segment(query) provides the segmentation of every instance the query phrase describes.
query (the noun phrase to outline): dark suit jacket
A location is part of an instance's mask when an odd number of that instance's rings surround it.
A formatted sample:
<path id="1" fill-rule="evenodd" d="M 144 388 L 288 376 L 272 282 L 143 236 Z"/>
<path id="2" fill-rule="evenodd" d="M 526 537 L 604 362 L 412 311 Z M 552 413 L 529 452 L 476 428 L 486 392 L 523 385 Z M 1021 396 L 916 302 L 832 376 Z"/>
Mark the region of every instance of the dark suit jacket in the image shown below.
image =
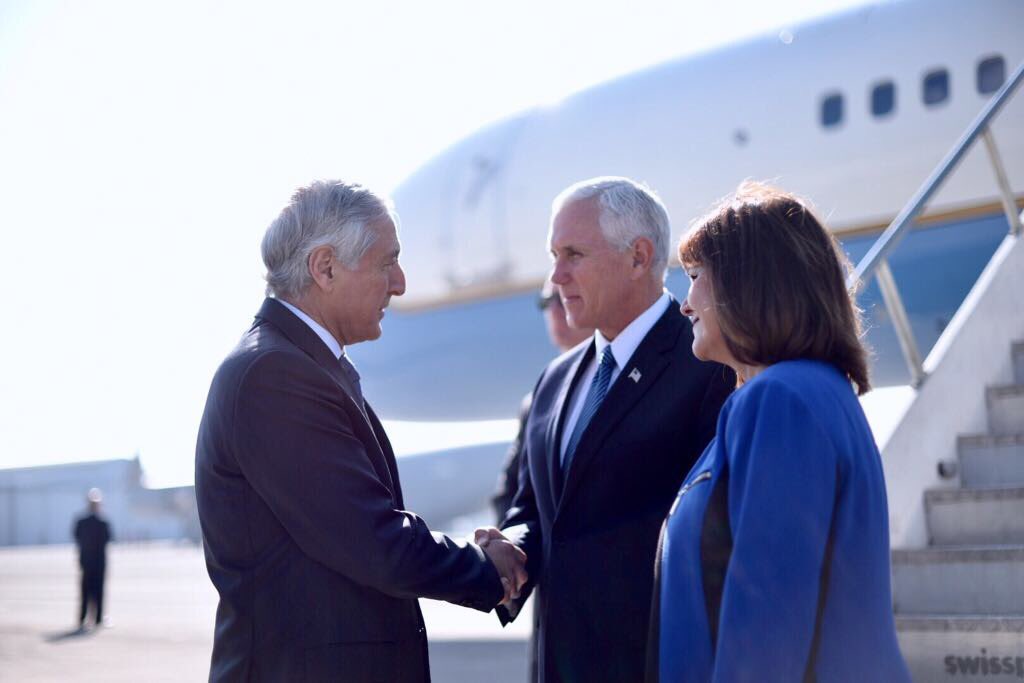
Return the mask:
<path id="1" fill-rule="evenodd" d="M 106 547 L 109 541 L 112 540 L 109 523 L 94 513 L 90 513 L 76 520 L 74 531 L 74 536 L 79 553 L 79 565 L 86 573 L 101 573 L 105 570 L 106 558 Z"/>
<path id="2" fill-rule="evenodd" d="M 496 524 L 500 525 L 507 515 L 519 488 L 519 474 L 521 466 L 526 424 L 532 400 L 532 393 L 528 393 L 522 400 L 518 416 L 519 423 L 516 437 L 511 444 L 507 453 L 505 462 L 499 475 L 497 486 L 491 500 L 491 505 L 495 512 Z"/>
<path id="3" fill-rule="evenodd" d="M 718 364 L 698 362 L 691 353 L 692 327 L 673 301 L 623 368 L 579 442 L 567 476 L 563 478 L 559 461 L 565 407 L 583 369 L 595 354 L 592 340 L 556 359 L 542 375 L 536 387 L 526 430 L 524 467 L 521 471 L 520 491 L 504 525 L 527 555 L 529 576 L 541 586 L 539 664 L 541 682 L 643 681 L 654 563 L 659 530 L 683 478 L 713 435 L 718 412 L 734 383 L 732 372 Z M 503 623 L 513 618 L 520 601 L 510 609 L 498 608 Z M 635 368 L 641 374 L 638 382 L 629 377 Z"/>
<path id="4" fill-rule="evenodd" d="M 418 516 L 404 510 L 395 457 L 383 429 L 370 407 L 357 405 L 352 388 L 336 358 L 310 328 L 276 300 L 265 301 L 252 328 L 218 369 L 210 390 L 198 438 L 196 462 L 196 491 L 209 574 L 219 594 L 210 679 L 218 681 L 429 681 L 426 633 L 416 597 L 438 598 L 486 611 L 501 601 L 502 589 L 496 569 L 477 546 L 458 543 L 430 531 Z"/>

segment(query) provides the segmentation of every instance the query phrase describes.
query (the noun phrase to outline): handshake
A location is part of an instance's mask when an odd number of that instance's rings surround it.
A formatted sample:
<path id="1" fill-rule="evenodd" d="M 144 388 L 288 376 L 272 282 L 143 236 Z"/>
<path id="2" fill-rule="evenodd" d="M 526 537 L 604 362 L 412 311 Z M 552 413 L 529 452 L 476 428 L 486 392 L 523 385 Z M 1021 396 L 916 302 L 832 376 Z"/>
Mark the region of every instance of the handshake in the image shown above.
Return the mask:
<path id="1" fill-rule="evenodd" d="M 504 591 L 504 596 L 499 605 L 505 605 L 519 597 L 521 590 L 529 578 L 525 568 L 527 557 L 523 551 L 509 541 L 499 529 L 492 527 L 483 527 L 475 530 L 474 535 L 474 542 L 482 548 L 499 573 Z"/>

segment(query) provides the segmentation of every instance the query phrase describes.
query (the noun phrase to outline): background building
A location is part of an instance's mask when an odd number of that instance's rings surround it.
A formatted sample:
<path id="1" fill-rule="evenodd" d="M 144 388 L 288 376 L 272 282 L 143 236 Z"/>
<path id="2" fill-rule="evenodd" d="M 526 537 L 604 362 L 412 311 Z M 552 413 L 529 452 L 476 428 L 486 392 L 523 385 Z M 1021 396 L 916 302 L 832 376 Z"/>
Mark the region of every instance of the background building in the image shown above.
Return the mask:
<path id="1" fill-rule="evenodd" d="M 140 460 L 135 458 L 0 470 L 0 546 L 70 543 L 73 520 L 85 511 L 87 491 L 94 486 L 103 491 L 103 512 L 111 523 L 116 542 L 163 539 L 186 539 L 199 543 L 201 538 L 193 486 L 149 490 L 143 486 L 143 473 Z"/>

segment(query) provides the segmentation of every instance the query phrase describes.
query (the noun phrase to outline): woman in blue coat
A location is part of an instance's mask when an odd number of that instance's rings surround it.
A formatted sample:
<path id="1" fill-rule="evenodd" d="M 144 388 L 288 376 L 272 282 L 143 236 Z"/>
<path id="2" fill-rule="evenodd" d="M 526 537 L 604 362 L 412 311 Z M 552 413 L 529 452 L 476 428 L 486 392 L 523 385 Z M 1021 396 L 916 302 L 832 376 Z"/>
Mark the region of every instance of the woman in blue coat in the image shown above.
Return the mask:
<path id="1" fill-rule="evenodd" d="M 654 615 L 650 674 L 664 683 L 683 681 L 910 681 L 897 644 L 891 600 L 887 503 L 880 456 L 856 395 L 870 389 L 857 309 L 844 284 L 848 262 L 834 239 L 798 198 L 764 186 L 745 182 L 735 194 L 696 226 L 680 244 L 680 258 L 693 283 L 682 310 L 693 322 L 695 356 L 725 364 L 736 370 L 739 387 L 720 412 L 716 436 L 685 480 L 667 520 L 658 563 L 660 604 Z"/>

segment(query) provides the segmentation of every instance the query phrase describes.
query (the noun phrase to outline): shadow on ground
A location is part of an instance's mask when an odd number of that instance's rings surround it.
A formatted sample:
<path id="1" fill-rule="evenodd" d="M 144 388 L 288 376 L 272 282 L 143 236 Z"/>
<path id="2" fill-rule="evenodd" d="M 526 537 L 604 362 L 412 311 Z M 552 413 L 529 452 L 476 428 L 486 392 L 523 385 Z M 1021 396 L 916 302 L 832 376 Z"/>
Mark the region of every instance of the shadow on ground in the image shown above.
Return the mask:
<path id="1" fill-rule="evenodd" d="M 44 635 L 43 640 L 48 643 L 57 643 L 63 641 L 91 636 L 97 631 L 83 627 L 79 627 L 65 631 L 52 633 Z"/>

